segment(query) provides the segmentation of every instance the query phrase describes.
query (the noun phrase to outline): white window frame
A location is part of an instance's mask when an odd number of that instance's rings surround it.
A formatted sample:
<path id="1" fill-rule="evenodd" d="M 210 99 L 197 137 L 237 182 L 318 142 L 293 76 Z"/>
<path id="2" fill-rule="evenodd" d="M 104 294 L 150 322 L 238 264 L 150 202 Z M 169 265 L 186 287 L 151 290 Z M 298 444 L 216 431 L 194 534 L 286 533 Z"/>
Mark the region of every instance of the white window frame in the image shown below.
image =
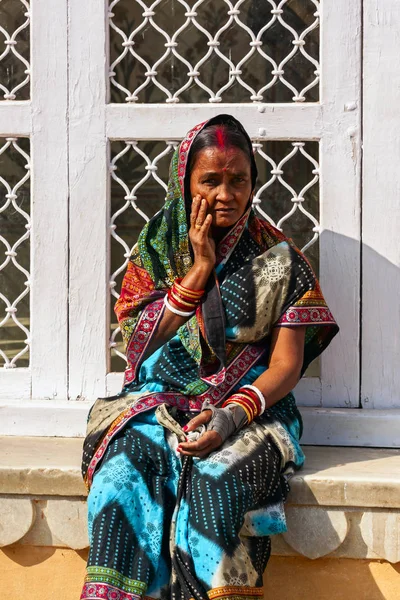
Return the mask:
<path id="1" fill-rule="evenodd" d="M 64 0 L 53 0 L 49 3 L 33 1 L 30 8 L 31 66 L 31 99 L 27 101 L 0 101 L 0 137 L 26 137 L 30 139 L 31 184 L 30 291 L 30 363 L 28 368 L 0 369 L 0 400 L 3 415 L 1 433 L 10 433 L 7 415 L 13 415 L 12 424 L 20 425 L 23 418 L 20 407 L 35 399 L 67 399 L 67 395 L 68 249 L 68 199 L 67 92 L 67 10 Z"/>
<path id="2" fill-rule="evenodd" d="M 122 374 L 107 373 L 109 345 L 109 212 L 110 208 L 109 141 L 124 139 L 179 139 L 196 123 L 221 112 L 233 112 L 242 122 L 252 137 L 264 140 L 320 140 L 320 221 L 321 225 L 320 256 L 321 286 L 342 331 L 321 358 L 321 377 L 301 380 L 296 392 L 305 422 L 304 443 L 389 446 L 400 445 L 399 410 L 360 410 L 360 309 L 361 147 L 362 1 L 321 2 L 321 62 L 320 103 L 288 104 L 131 105 L 108 104 L 108 37 L 107 0 L 102 11 L 97 0 L 52 0 L 52 10 L 43 2 L 33 2 L 32 43 L 33 82 L 31 102 L 0 105 L 0 134 L 30 135 L 33 162 L 32 195 L 34 199 L 32 217 L 36 231 L 32 240 L 32 361 L 28 383 L 19 387 L 18 397 L 32 400 L 4 404 L 6 434 L 80 436 L 84 434 L 87 411 L 94 399 L 120 390 Z M 66 241 L 69 233 L 69 288 L 65 278 L 50 285 L 47 273 L 67 273 Z M 10 378 L 4 397 L 10 398 L 17 382 L 23 380 L 22 372 L 11 382 L 12 372 L 4 375 Z M 67 296 L 69 305 L 68 352 L 69 402 L 66 393 L 67 369 Z M 15 427 L 15 416 L 22 408 L 25 416 L 22 426 Z M 41 245 L 49 234 L 49 223 L 53 223 L 51 241 Z M 370 333 L 364 311 L 363 336 Z M 364 0 L 366 11 L 372 13 L 372 0 Z M 370 194 L 366 214 L 374 214 Z M 17 131 L 9 131 L 9 122 L 18 123 Z M 57 171 L 57 195 L 51 174 Z M 49 39 L 54 41 L 55 53 L 49 52 Z M 56 239 L 56 256 L 48 251 Z M 69 232 L 66 211 L 69 191 Z M 370 78 L 375 67 L 370 60 Z"/>

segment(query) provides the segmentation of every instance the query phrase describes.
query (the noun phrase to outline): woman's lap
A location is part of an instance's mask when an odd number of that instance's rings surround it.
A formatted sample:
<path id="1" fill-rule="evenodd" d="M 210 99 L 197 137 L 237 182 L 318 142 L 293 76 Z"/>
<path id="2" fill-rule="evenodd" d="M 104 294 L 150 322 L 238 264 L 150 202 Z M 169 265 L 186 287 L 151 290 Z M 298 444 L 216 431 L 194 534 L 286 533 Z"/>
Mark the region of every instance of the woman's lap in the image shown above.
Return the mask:
<path id="1" fill-rule="evenodd" d="M 286 530 L 283 509 L 286 492 L 282 487 L 279 453 L 268 435 L 254 423 L 205 459 L 195 459 L 179 480 L 182 468 L 181 461 L 169 442 L 172 437 L 155 419 L 154 411 L 135 417 L 111 443 L 95 476 L 88 500 L 90 548 L 87 579 L 82 598 L 100 598 L 101 589 L 125 592 L 125 598 L 136 599 L 146 592 L 150 598 L 190 598 L 183 592 L 180 580 L 198 581 L 205 591 L 221 587 L 222 591 L 233 586 L 247 588 L 244 597 L 258 597 L 262 581 L 262 575 L 269 557 L 270 547 L 269 535 Z M 170 581 L 172 571 L 181 573 L 177 581 Z"/>

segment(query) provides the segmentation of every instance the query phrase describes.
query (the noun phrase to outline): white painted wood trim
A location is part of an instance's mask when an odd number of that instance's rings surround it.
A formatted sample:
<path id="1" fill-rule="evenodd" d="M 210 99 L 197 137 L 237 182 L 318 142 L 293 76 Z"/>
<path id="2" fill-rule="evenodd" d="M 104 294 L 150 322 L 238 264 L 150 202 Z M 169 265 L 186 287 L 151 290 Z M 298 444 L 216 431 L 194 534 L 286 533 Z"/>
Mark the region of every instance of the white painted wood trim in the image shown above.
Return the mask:
<path id="1" fill-rule="evenodd" d="M 31 120 L 32 106 L 30 101 L 14 101 L 9 103 L 2 101 L 0 104 L 0 136 L 3 137 L 13 136 L 24 137 L 29 137 L 31 132 Z"/>
<path id="2" fill-rule="evenodd" d="M 138 105 L 111 104 L 106 107 L 106 131 L 109 139 L 158 139 L 162 137 L 168 139 L 182 139 L 195 124 L 201 122 L 221 113 L 227 113 L 235 116 L 241 121 L 251 137 L 277 140 L 282 139 L 317 140 L 323 135 L 323 106 L 311 103 L 301 105 L 292 103 L 290 104 L 213 104 L 172 105 L 168 104 Z"/>
<path id="3" fill-rule="evenodd" d="M 399 243 L 400 221 L 400 185 L 399 88 L 400 68 L 399 55 L 400 3 L 394 0 L 379 3 L 373 0 L 364 0 L 364 116 L 363 120 L 364 142 L 363 165 L 363 255 L 362 336 L 363 343 L 362 362 L 362 403 L 365 409 L 387 409 L 400 406 L 400 314 L 398 306 L 400 295 L 400 247 Z"/>
<path id="4" fill-rule="evenodd" d="M 31 268 L 31 354 L 32 398 L 67 398 L 67 292 L 68 286 L 67 271 L 68 249 L 68 173 L 67 150 L 67 8 L 65 0 L 43 0 L 31 4 L 32 17 L 31 24 L 31 59 L 32 69 L 31 98 L 32 121 L 31 144 L 31 161 L 33 166 L 31 184 L 32 209 Z"/>
<path id="5" fill-rule="evenodd" d="M 16 401 L 24 399 L 28 400 L 31 396 L 31 370 L 28 368 L 17 368 L 13 369 L 0 369 L 0 403 L 2 400 L 9 401 L 17 400 Z"/>
<path id="6" fill-rule="evenodd" d="M 305 377 L 301 379 L 293 391 L 296 401 L 296 403 L 299 407 L 308 406 L 316 407 L 321 406 L 322 398 L 322 383 L 320 377 Z"/>
<path id="7" fill-rule="evenodd" d="M 303 418 L 304 432 L 301 444 L 316 445 L 360 446 L 367 447 L 400 448 L 400 409 L 382 410 L 377 409 L 372 411 L 360 409 L 328 409 L 304 407 L 300 409 Z"/>
<path id="8" fill-rule="evenodd" d="M 301 407 L 300 411 L 303 417 L 304 431 L 301 443 L 307 445 L 319 445 L 360 446 L 390 448 L 400 448 L 400 409 L 383 410 L 341 409 L 330 409 L 310 407 Z M 87 414 L 92 403 L 85 401 L 0 401 L 0 435 L 59 437 L 85 437 Z"/>
<path id="9" fill-rule="evenodd" d="M 323 131 L 320 147 L 321 181 L 321 199 L 320 278 L 323 291 L 329 305 L 342 331 L 321 358 L 322 404 L 326 407 L 358 407 L 359 397 L 359 326 L 360 266 L 360 178 L 361 152 L 360 130 L 361 72 L 361 0 L 337 2 L 323 2 L 321 28 L 321 60 L 322 64 L 321 93 L 324 114 Z"/>
<path id="10" fill-rule="evenodd" d="M 105 124 L 106 80 L 106 62 L 105 57 L 107 20 L 105 13 L 106 2 L 101 10 L 98 0 L 69 0 L 69 72 L 70 76 L 69 111 L 70 201 L 70 293 L 69 298 L 70 320 L 70 341 L 69 346 L 70 388 L 69 393 L 71 398 L 92 399 L 105 395 L 105 379 L 108 357 L 108 318 L 107 311 L 109 291 L 108 282 L 107 240 L 109 236 L 108 227 L 108 157 Z"/>
<path id="11" fill-rule="evenodd" d="M 109 372 L 106 377 L 106 382 L 107 396 L 111 396 L 116 394 L 120 392 L 122 388 L 123 382 L 124 372 Z"/>

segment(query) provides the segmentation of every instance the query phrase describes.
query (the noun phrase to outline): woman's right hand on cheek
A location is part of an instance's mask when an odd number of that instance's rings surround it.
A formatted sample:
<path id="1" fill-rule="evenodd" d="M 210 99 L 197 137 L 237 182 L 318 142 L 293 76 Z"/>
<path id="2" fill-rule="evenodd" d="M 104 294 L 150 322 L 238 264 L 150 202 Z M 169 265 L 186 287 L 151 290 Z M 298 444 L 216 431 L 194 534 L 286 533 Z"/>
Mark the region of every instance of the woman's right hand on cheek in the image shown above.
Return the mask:
<path id="1" fill-rule="evenodd" d="M 189 238 L 193 249 L 194 257 L 194 265 L 209 268 L 210 272 L 214 268 L 216 260 L 216 255 L 215 251 L 216 247 L 215 243 L 211 235 L 212 216 L 208 213 L 208 205 L 207 201 L 199 195 L 196 195 L 193 200 L 190 218 L 190 223 Z"/>

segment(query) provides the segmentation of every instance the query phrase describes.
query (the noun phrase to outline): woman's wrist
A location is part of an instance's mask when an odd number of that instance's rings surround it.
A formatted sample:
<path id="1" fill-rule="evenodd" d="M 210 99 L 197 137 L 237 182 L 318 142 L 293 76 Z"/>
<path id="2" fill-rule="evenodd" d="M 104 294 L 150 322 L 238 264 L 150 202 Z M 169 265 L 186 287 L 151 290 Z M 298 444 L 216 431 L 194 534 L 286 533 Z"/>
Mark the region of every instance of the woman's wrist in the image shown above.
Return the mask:
<path id="1" fill-rule="evenodd" d="M 266 400 L 264 395 L 261 391 L 260 389 L 253 385 L 245 385 L 240 389 L 247 389 L 251 390 L 255 393 L 256 393 L 260 401 L 261 408 L 260 410 L 260 414 L 261 414 L 265 411 L 266 407 Z"/>
<path id="2" fill-rule="evenodd" d="M 211 263 L 203 262 L 195 262 L 189 271 L 182 280 L 182 285 L 189 288 L 193 290 L 197 290 L 204 289 L 214 267 Z"/>
<path id="3" fill-rule="evenodd" d="M 245 385 L 234 393 L 223 403 L 222 407 L 224 408 L 232 404 L 238 405 L 242 407 L 247 416 L 248 423 L 250 423 L 265 410 L 266 403 L 265 398 L 260 390 L 254 386 L 250 385 Z"/>

